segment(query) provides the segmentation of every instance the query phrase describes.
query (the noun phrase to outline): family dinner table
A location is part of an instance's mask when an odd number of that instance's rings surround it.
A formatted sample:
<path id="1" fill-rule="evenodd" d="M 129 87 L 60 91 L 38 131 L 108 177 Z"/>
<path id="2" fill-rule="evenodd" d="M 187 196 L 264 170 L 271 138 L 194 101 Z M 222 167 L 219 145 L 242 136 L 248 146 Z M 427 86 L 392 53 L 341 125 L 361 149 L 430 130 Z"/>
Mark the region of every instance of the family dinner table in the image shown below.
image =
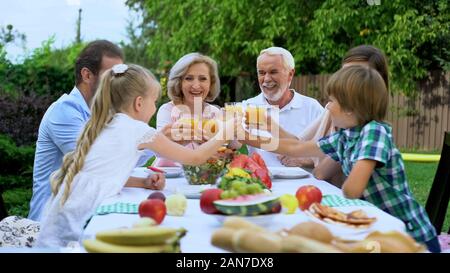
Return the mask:
<path id="1" fill-rule="evenodd" d="M 180 228 L 185 228 L 187 232 L 180 242 L 181 252 L 186 253 L 222 253 L 226 251 L 211 244 L 211 237 L 213 232 L 222 226 L 219 216 L 206 214 L 201 211 L 198 197 L 196 198 L 188 198 L 186 210 L 184 216 L 166 216 L 160 226 Z M 406 232 L 405 226 L 403 222 L 376 207 L 364 202 L 345 204 L 335 208 L 347 212 L 362 209 L 371 217 L 378 218 L 368 229 L 359 231 L 355 229 L 328 224 L 327 226 L 334 235 L 346 239 L 362 239 L 374 230 L 384 232 L 393 230 L 402 232 Z M 94 238 L 97 232 L 122 227 L 131 227 L 139 218 L 138 213 L 114 213 L 95 214 L 90 220 L 83 232 L 82 239 Z M 272 179 L 272 191 L 274 195 L 291 194 L 295 195 L 298 188 L 305 185 L 313 185 L 319 188 L 323 195 L 342 197 L 342 190 L 327 182 L 315 178 L 311 174 L 306 178 L 296 179 Z M 309 216 L 298 209 L 294 214 L 286 214 L 282 212 L 268 217 L 273 217 L 263 226 L 269 230 L 276 231 L 291 227 L 302 222 L 314 220 Z M 125 187 L 119 194 L 103 201 L 102 206 L 113 205 L 119 203 L 132 204 L 136 207 L 142 201 L 146 199 L 152 190 Z M 182 174 L 179 178 L 166 178 L 166 187 L 162 192 L 167 196 L 176 192 L 183 192 L 190 188 L 200 186 L 190 186 Z M 281 167 L 291 171 L 289 167 Z"/>

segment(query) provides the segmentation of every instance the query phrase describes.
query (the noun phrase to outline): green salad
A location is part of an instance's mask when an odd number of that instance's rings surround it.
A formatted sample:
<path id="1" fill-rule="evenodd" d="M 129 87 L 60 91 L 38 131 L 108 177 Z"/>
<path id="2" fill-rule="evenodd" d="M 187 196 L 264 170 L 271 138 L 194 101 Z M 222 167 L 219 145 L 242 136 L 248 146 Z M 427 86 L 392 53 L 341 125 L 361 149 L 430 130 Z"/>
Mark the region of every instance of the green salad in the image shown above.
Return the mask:
<path id="1" fill-rule="evenodd" d="M 232 161 L 233 154 L 227 151 L 219 151 L 216 155 L 207 160 L 207 162 L 201 165 L 195 166 L 187 165 L 183 165 L 184 173 L 187 180 L 189 184 L 194 185 L 212 184 L 216 184 L 217 179 L 221 176 L 226 172 L 226 165 Z"/>

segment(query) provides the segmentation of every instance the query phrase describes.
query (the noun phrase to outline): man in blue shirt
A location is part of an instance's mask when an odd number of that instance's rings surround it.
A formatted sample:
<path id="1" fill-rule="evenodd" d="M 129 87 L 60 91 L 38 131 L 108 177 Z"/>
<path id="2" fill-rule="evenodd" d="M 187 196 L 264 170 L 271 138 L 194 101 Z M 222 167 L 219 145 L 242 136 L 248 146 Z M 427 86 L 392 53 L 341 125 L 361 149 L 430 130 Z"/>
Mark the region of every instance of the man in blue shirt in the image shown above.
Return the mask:
<path id="1" fill-rule="evenodd" d="M 117 64 L 123 63 L 124 55 L 122 51 L 117 45 L 105 40 L 98 40 L 90 43 L 82 50 L 76 61 L 75 68 L 76 84 L 69 95 L 64 94 L 48 108 L 40 124 L 36 149 L 33 172 L 33 191 L 28 218 L 39 222 L 45 204 L 51 195 L 50 182 L 50 175 L 60 167 L 62 163 L 63 156 L 67 153 L 75 149 L 78 136 L 81 132 L 90 116 L 90 103 L 94 95 L 98 85 L 101 74 L 106 70 Z"/>

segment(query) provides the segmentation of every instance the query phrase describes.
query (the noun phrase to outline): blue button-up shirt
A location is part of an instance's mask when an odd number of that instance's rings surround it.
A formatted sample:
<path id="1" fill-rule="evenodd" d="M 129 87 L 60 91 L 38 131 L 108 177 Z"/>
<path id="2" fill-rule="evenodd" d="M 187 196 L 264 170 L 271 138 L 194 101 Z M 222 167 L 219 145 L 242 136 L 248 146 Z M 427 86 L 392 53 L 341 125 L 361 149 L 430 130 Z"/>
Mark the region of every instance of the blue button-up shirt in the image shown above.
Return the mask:
<path id="1" fill-rule="evenodd" d="M 28 218 L 39 222 L 44 205 L 51 195 L 50 180 L 50 175 L 62 165 L 63 156 L 67 153 L 74 150 L 76 146 L 76 142 L 79 135 L 84 127 L 90 116 L 90 109 L 79 90 L 75 86 L 69 95 L 64 94 L 48 108 L 40 124 L 33 169 L 33 193 L 30 205 L 30 210 Z"/>

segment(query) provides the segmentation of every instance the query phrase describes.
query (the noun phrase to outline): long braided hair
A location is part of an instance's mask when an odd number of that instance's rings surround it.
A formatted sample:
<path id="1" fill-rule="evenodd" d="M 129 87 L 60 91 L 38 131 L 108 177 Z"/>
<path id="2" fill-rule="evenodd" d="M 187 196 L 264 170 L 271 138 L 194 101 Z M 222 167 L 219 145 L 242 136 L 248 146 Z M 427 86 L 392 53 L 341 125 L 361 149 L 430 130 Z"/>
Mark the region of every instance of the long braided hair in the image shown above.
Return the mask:
<path id="1" fill-rule="evenodd" d="M 66 154 L 63 159 L 62 167 L 56 171 L 51 176 L 51 188 L 52 192 L 55 197 L 64 181 L 65 183 L 64 193 L 61 202 L 61 206 L 65 203 L 70 194 L 72 181 L 78 172 L 83 168 L 86 156 L 90 148 L 100 133 L 111 120 L 116 113 L 121 112 L 134 102 L 135 98 L 139 96 L 145 97 L 149 95 L 148 90 L 160 92 L 160 87 L 159 83 L 151 72 L 140 66 L 131 64 L 127 66 L 122 64 L 121 66 L 126 68 L 122 73 L 114 72 L 115 67 L 104 72 L 101 78 L 99 86 L 93 99 L 93 103 L 91 107 L 91 116 L 78 139 L 75 150 Z"/>

